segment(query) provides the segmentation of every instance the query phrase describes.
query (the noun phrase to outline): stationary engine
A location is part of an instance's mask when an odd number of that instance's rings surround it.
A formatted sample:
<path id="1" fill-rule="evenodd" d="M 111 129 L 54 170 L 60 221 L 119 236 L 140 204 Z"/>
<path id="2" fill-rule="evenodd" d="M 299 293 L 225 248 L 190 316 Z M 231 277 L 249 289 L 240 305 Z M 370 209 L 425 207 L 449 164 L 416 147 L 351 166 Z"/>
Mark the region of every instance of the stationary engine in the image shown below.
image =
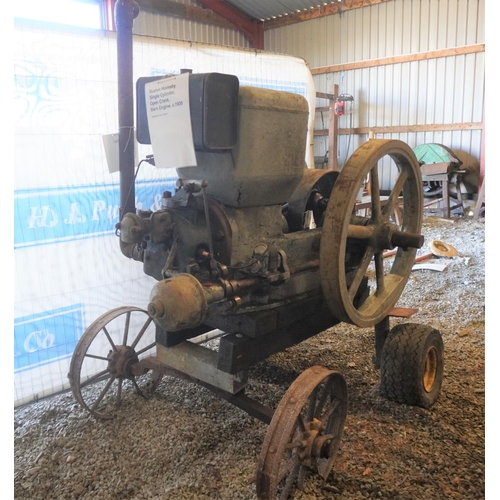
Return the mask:
<path id="1" fill-rule="evenodd" d="M 377 220 L 356 215 L 355 204 L 365 166 L 338 189 L 338 200 L 344 207 L 329 217 L 330 248 L 322 248 L 322 230 L 328 205 L 333 205 L 338 172 L 308 169 L 305 160 L 308 117 L 308 102 L 298 94 L 253 87 L 240 87 L 236 76 L 211 73 L 190 75 L 190 95 L 193 137 L 195 142 L 197 166 L 178 168 L 177 190 L 163 192 L 160 210 L 125 214 L 118 226 L 122 251 L 128 257 L 143 262 L 144 272 L 158 280 L 151 293 L 148 311 L 162 333 L 156 340 L 169 346 L 200 334 L 200 329 L 220 328 L 226 332 L 255 337 L 270 333 L 317 312 L 318 304 L 322 304 L 325 290 L 332 288 L 334 299 L 327 302 L 335 318 L 364 326 L 373 325 L 391 309 L 406 280 L 407 265 L 395 270 L 399 278 L 368 304 L 366 312 L 359 310 L 370 295 L 366 271 L 369 259 L 384 248 L 404 247 L 404 252 L 413 254 L 422 243 L 419 218 L 409 217 L 404 232 L 388 220 L 388 209 L 393 208 L 398 196 L 393 196 L 384 210 L 387 214 L 382 222 L 382 209 Z M 374 141 L 376 157 L 394 152 L 406 179 L 399 187 L 418 200 L 420 191 L 415 181 L 418 165 L 413 165 L 411 151 L 400 141 Z M 138 137 L 150 137 L 139 98 L 138 111 Z M 338 261 L 336 270 L 321 269 L 320 260 Z M 336 250 L 330 239 L 345 243 Z M 150 80 L 138 81 L 138 90 Z"/>

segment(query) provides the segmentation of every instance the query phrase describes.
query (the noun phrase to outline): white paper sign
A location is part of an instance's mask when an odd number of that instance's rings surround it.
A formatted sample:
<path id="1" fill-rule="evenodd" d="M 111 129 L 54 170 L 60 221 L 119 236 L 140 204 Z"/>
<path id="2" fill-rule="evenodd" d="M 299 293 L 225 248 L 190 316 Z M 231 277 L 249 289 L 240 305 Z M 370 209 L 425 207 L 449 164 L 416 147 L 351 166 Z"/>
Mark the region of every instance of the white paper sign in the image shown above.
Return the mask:
<path id="1" fill-rule="evenodd" d="M 118 133 L 114 134 L 108 134 L 102 136 L 108 168 L 109 172 L 111 173 L 119 171 L 119 134 Z"/>
<path id="2" fill-rule="evenodd" d="M 156 166 L 160 168 L 177 168 L 197 165 L 192 133 L 189 100 L 189 74 L 185 73 L 145 84 L 147 116 L 151 142 Z"/>
<path id="3" fill-rule="evenodd" d="M 103 144 L 109 173 L 119 172 L 119 133 L 114 134 L 107 134 L 102 136 Z M 134 138 L 134 153 L 135 165 L 139 164 L 138 163 L 138 151 L 137 142 Z M 130 135 L 133 135 L 132 130 Z"/>

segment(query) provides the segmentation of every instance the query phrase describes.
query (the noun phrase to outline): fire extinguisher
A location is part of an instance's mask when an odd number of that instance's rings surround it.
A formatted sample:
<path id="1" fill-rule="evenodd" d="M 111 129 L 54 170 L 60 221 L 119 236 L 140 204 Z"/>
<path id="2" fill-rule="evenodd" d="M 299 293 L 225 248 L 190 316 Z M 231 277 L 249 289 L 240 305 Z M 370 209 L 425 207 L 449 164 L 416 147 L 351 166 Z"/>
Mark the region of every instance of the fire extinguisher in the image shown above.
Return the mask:
<path id="1" fill-rule="evenodd" d="M 334 111 L 335 115 L 343 115 L 344 113 L 344 102 L 340 101 L 336 101 L 334 105 Z"/>

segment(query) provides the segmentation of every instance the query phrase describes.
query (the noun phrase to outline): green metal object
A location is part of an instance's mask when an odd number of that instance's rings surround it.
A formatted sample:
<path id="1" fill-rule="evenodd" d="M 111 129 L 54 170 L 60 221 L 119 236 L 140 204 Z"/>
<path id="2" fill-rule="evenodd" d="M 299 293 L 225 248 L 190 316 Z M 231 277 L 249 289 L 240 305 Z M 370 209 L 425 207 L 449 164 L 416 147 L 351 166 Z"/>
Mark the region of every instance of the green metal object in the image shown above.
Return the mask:
<path id="1" fill-rule="evenodd" d="M 447 163 L 449 162 L 458 164 L 455 166 L 459 167 L 462 163 L 449 148 L 441 144 L 433 143 L 428 144 L 422 144 L 413 149 L 415 155 L 420 164 L 443 163 Z"/>

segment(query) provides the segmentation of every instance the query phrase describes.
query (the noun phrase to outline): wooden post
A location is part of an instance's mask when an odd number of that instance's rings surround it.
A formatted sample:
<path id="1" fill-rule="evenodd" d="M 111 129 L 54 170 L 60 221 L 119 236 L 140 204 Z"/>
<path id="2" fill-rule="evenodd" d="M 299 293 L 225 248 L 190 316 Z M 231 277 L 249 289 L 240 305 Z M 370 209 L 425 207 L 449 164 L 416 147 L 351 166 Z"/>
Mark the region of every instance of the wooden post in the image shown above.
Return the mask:
<path id="1" fill-rule="evenodd" d="M 337 158 L 338 141 L 338 117 L 335 113 L 335 99 L 329 99 L 329 125 L 328 148 L 328 170 L 340 171 L 339 170 Z M 336 98 L 338 95 L 339 88 L 338 84 L 333 84 L 333 94 Z"/>

